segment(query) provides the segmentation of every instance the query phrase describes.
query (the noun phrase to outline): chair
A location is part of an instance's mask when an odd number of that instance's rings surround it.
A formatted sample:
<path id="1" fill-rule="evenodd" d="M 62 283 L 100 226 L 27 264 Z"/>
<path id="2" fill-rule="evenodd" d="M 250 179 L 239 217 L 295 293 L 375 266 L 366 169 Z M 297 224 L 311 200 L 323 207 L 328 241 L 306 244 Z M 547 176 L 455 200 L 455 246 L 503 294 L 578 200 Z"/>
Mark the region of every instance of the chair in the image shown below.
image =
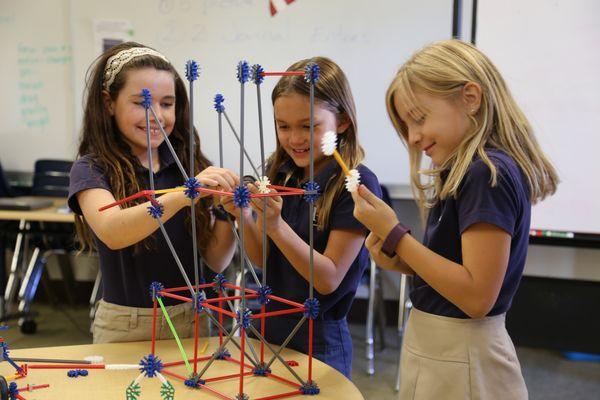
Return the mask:
<path id="1" fill-rule="evenodd" d="M 72 226 L 64 226 L 66 224 L 38 222 L 40 234 L 34 234 L 28 233 L 32 238 L 33 249 L 32 256 L 25 272 L 18 295 L 18 313 L 28 313 L 47 262 L 47 256 L 56 255 L 65 285 L 69 303 L 73 303 L 72 295 L 74 284 L 74 278 L 72 268 L 68 257 L 70 251 L 73 247 L 73 233 Z M 62 197 L 67 198 L 69 187 L 69 172 L 73 162 L 65 160 L 42 159 L 35 162 L 32 191 L 32 195 L 38 196 Z M 37 327 L 34 319 L 25 317 L 20 320 L 19 324 L 23 333 L 35 333 Z"/>

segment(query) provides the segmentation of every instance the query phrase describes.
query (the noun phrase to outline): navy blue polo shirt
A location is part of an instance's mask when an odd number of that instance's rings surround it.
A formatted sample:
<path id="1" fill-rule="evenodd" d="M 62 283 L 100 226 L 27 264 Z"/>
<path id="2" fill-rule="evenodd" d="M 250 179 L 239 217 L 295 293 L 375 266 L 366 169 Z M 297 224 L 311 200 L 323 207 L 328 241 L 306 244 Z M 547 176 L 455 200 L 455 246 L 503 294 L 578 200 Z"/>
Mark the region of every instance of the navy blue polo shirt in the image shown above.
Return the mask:
<path id="1" fill-rule="evenodd" d="M 339 286 L 332 294 L 322 295 L 315 290 L 314 295 L 320 304 L 319 320 L 339 320 L 345 318 L 353 301 L 357 287 L 366 268 L 369 263 L 369 254 L 364 244 L 358 255 L 352 264 Z M 296 270 L 273 242 L 269 239 L 269 244 L 267 264 L 267 283 L 272 289 L 274 294 L 297 302 L 302 303 L 309 297 L 309 283 Z M 325 251 L 331 230 L 340 229 L 356 229 L 365 231 L 366 236 L 366 228 L 353 216 L 354 202 L 350 193 L 344 189 L 334 203 L 330 215 L 328 227 L 322 231 L 314 228 L 314 249 L 321 254 Z M 307 243 L 309 242 L 309 231 L 308 226 L 309 204 L 300 196 L 284 196 L 281 215 L 283 220 Z M 322 192 L 327 190 L 327 183 L 334 180 L 341 172 L 340 166 L 333 160 L 323 167 L 314 177 Z M 360 164 L 357 168 L 361 176 L 361 183 L 381 198 L 381 188 L 377 178 L 372 171 Z M 287 164 L 282 167 L 275 182 L 280 183 L 288 172 L 297 168 L 292 164 Z M 267 303 L 267 309 L 270 311 L 291 308 L 275 301 Z M 289 187 L 300 187 L 301 183 L 298 178 L 299 174 L 294 174 L 285 185 Z"/>
<path id="2" fill-rule="evenodd" d="M 140 248 L 134 252 L 134 245 L 118 250 L 111 250 L 93 234 L 98 253 L 103 280 L 103 299 L 110 303 L 133 307 L 152 307 L 152 301 L 149 289 L 153 281 L 161 282 L 166 288 L 187 286 L 160 230 L 159 228 L 151 235 L 154 240 L 151 249 Z M 82 213 L 75 194 L 88 189 L 102 188 L 112 192 L 108 177 L 98 166 L 94 165 L 90 155 L 86 155 L 75 161 L 70 172 L 69 206 L 77 215 Z M 185 207 L 163 224 L 191 282 L 194 280 L 193 251 L 192 238 L 184 221 L 191 208 Z M 155 189 L 171 188 L 183 184 L 184 179 L 165 143 L 159 146 L 160 170 L 154 174 Z M 137 170 L 137 177 L 142 189 L 149 188 L 148 177 L 148 169 L 142 167 Z M 179 302 L 165 297 L 163 302 L 169 306 Z M 184 295 L 190 295 L 187 290 Z"/>
<path id="3" fill-rule="evenodd" d="M 510 253 L 507 270 L 497 300 L 488 315 L 492 316 L 506 312 L 509 308 L 520 281 L 526 260 L 530 223 L 531 206 L 528 183 L 525 176 L 514 160 L 503 152 L 497 150 L 487 149 L 486 153 L 497 170 L 497 186 L 491 187 L 491 170 L 481 159 L 476 158 L 469 167 L 459 187 L 457 197 L 441 201 L 430 211 L 423 243 L 438 254 L 452 261 L 462 265 L 461 234 L 473 224 L 481 222 L 492 224 L 511 234 Z M 418 276 L 415 276 L 413 289 L 410 295 L 413 305 L 419 310 L 438 315 L 460 318 L 469 318 L 465 313 L 442 296 Z"/>

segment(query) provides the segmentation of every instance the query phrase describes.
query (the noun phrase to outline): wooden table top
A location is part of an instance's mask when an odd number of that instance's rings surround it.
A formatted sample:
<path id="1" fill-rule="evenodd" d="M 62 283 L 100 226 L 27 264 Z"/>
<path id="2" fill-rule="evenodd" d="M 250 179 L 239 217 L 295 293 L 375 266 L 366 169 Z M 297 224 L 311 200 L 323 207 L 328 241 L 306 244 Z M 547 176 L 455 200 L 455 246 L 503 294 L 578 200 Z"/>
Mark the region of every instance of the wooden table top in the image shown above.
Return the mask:
<path id="1" fill-rule="evenodd" d="M 44 222 L 55 222 L 74 223 L 74 214 L 70 212 L 60 212 L 66 209 L 64 207 L 66 204 L 66 198 L 45 197 L 52 200 L 54 204 L 50 207 L 34 210 L 0 210 L 0 220 L 22 220 Z"/>
<path id="2" fill-rule="evenodd" d="M 126 388 L 141 373 L 137 370 L 124 370 L 88 369 L 90 375 L 83 377 L 71 378 L 67 376 L 68 369 L 30 369 L 27 377 L 16 381 L 19 388 L 30 385 L 50 384 L 50 387 L 30 392 L 21 392 L 24 398 L 41 400 L 66 399 L 111 399 L 124 398 Z M 92 355 L 100 355 L 104 357 L 104 364 L 138 364 L 141 359 L 150 353 L 150 342 L 121 343 L 68 346 L 10 350 L 10 357 L 24 357 L 78 359 Z M 313 379 L 320 389 L 320 394 L 314 399 L 327 399 L 364 400 L 363 396 L 353 383 L 336 370 L 313 358 Z M 239 381 L 237 377 L 207 383 L 211 388 L 224 394 L 227 397 L 221 397 L 206 389 L 193 390 L 187 387 L 179 380 L 163 373 L 175 389 L 175 400 L 194 399 L 208 399 L 235 398 L 239 390 Z M 244 378 L 244 391 L 252 400 L 272 395 L 292 392 L 298 388 L 287 383 L 281 382 L 271 377 L 250 376 Z M 183 360 L 181 354 L 174 340 L 157 342 L 155 354 L 164 363 Z M 212 377 L 239 373 L 239 364 L 230 361 L 218 360 L 211 365 L 202 378 L 208 380 Z M 145 378 L 140 381 L 141 391 L 140 399 L 161 399 L 160 392 L 161 382 L 156 378 Z M 281 354 L 286 361 L 295 360 L 299 365 L 292 368 L 302 379 L 306 379 L 308 361 L 307 356 L 292 350 L 285 349 Z M 297 382 L 293 376 L 277 359 L 271 366 L 272 372 L 290 381 Z M 208 349 L 198 357 L 211 355 L 218 347 L 218 336 L 209 339 Z M 189 359 L 193 357 L 193 339 L 185 339 L 181 341 Z M 0 374 L 7 376 L 15 373 L 7 361 L 0 364 Z M 188 377 L 186 366 L 169 367 L 167 371 Z M 239 350 L 230 342 L 227 347 L 233 358 L 239 359 Z M 250 338 L 255 350 L 259 353 L 259 342 Z M 265 360 L 269 360 L 271 353 L 265 346 Z M 198 371 L 202 370 L 206 362 L 199 362 Z M 200 338 L 201 350 L 207 338 Z M 306 398 L 303 394 L 286 398 Z"/>

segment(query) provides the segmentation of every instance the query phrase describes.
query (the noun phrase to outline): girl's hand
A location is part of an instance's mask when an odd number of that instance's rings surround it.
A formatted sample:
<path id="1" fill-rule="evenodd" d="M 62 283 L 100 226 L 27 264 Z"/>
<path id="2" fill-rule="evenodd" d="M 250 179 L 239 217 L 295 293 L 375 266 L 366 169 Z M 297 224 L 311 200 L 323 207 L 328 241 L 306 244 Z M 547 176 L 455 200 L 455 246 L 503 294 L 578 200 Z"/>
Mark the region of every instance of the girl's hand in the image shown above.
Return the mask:
<path id="1" fill-rule="evenodd" d="M 283 201 L 280 195 L 275 197 L 255 198 L 251 199 L 251 206 L 257 215 L 257 219 L 256 223 L 258 228 L 262 230 L 262 223 L 264 217 L 266 220 L 266 229 L 268 234 L 277 230 L 282 222 L 281 213 Z M 251 193 L 255 194 L 259 193 L 257 185 L 249 184 L 248 187 Z M 263 216 L 263 211 L 265 207 L 266 202 L 266 214 Z"/>
<path id="2" fill-rule="evenodd" d="M 370 233 L 365 241 L 365 245 L 369 251 L 373 259 L 377 265 L 384 269 L 397 271 L 402 270 L 402 266 L 405 264 L 401 260 L 397 255 L 392 258 L 387 257 L 381 250 L 383 240 L 373 233 Z"/>
<path id="3" fill-rule="evenodd" d="M 234 190 L 236 186 L 238 186 L 240 182 L 240 177 L 228 169 L 210 166 L 199 173 L 196 177 L 197 180 L 204 185 L 212 187 L 219 190 L 230 191 Z"/>
<path id="4" fill-rule="evenodd" d="M 239 220 L 241 213 L 240 207 L 235 206 L 234 201 L 232 196 L 220 196 L 219 200 L 219 204 L 221 204 L 225 210 L 227 212 L 232 215 Z M 244 210 L 244 214 L 246 218 L 251 217 L 251 208 L 247 206 Z"/>
<path id="5" fill-rule="evenodd" d="M 394 226 L 399 222 L 395 211 L 361 184 L 356 192 L 352 192 L 352 196 L 355 202 L 355 206 L 353 215 L 369 230 L 382 239 L 385 239 Z"/>

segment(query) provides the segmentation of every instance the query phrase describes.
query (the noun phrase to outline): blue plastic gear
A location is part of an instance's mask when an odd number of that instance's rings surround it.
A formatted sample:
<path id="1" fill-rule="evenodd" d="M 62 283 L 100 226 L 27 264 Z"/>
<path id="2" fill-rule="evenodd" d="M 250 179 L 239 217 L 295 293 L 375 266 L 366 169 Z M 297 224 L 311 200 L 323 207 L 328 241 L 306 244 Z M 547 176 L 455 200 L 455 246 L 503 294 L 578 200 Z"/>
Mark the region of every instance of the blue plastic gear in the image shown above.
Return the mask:
<path id="1" fill-rule="evenodd" d="M 265 363 L 260 363 L 255 367 L 254 367 L 252 371 L 255 376 L 266 376 L 272 372 L 270 368 L 267 368 Z"/>
<path id="2" fill-rule="evenodd" d="M 306 382 L 299 388 L 301 392 L 305 395 L 316 395 L 320 393 L 320 390 L 316 383 L 312 382 Z"/>
<path id="3" fill-rule="evenodd" d="M 199 291 L 198 294 L 198 296 L 196 298 L 196 312 L 199 313 L 203 311 L 204 310 L 204 306 L 201 304 L 206 301 L 206 297 L 203 291 Z"/>
<path id="4" fill-rule="evenodd" d="M 272 289 L 267 285 L 265 285 L 258 288 L 258 300 L 261 305 L 264 305 L 266 304 L 271 300 L 267 297 L 272 294 Z"/>
<path id="5" fill-rule="evenodd" d="M 250 72 L 250 70 L 248 62 L 244 60 L 245 61 L 240 61 L 237 66 L 237 78 L 239 82 L 243 84 L 247 82 L 249 78 Z"/>
<path id="6" fill-rule="evenodd" d="M 199 68 L 197 62 L 193 60 L 187 60 L 185 68 L 186 68 L 185 73 L 186 78 L 191 82 L 196 80 L 198 78 L 199 74 Z"/>
<path id="7" fill-rule="evenodd" d="M 77 371 L 79 376 L 84 376 L 82 377 L 88 376 L 89 372 L 87 370 L 83 369 L 78 369 Z"/>
<path id="8" fill-rule="evenodd" d="M 190 377 L 184 381 L 184 383 L 187 387 L 194 388 L 200 388 L 200 386 L 205 384 L 205 380 L 201 379 L 197 374 L 192 373 Z"/>
<path id="9" fill-rule="evenodd" d="M 214 98 L 214 109 L 219 113 L 220 113 L 224 112 L 225 108 L 223 104 L 223 103 L 225 99 L 223 95 L 221 94 L 216 94 Z"/>
<path id="10" fill-rule="evenodd" d="M 157 219 L 161 218 L 164 213 L 164 207 L 162 204 L 158 203 L 157 205 L 153 204 L 147 207 L 148 213 L 151 216 L 155 219 Z"/>
<path id="11" fill-rule="evenodd" d="M 142 106 L 146 109 L 150 108 L 150 107 L 152 103 L 152 96 L 150 90 L 146 88 L 143 88 L 141 92 L 142 102 Z"/>
<path id="12" fill-rule="evenodd" d="M 70 370 L 67 372 L 67 376 L 71 378 L 75 378 L 79 376 L 78 371 L 76 370 Z"/>
<path id="13" fill-rule="evenodd" d="M 219 360 L 223 360 L 228 358 L 231 357 L 231 356 L 228 350 L 226 349 L 222 349 L 222 350 L 215 353 L 215 359 Z"/>
<path id="14" fill-rule="evenodd" d="M 313 203 L 320 197 L 320 187 L 318 183 L 313 181 L 309 181 L 303 185 L 303 189 L 305 190 L 303 197 L 306 202 Z"/>
<path id="15" fill-rule="evenodd" d="M 234 191 L 233 196 L 233 200 L 236 207 L 241 208 L 247 208 L 250 202 L 250 198 L 251 194 L 249 190 L 246 186 L 238 186 Z"/>
<path id="16" fill-rule="evenodd" d="M 239 309 L 236 311 L 236 318 L 237 322 L 241 324 L 241 326 L 245 329 L 247 329 L 250 324 L 251 320 L 251 317 L 252 313 L 250 309 L 247 308 L 243 310 L 243 311 Z"/>
<path id="17" fill-rule="evenodd" d="M 151 283 L 150 288 L 150 294 L 153 301 L 155 298 L 160 298 L 164 297 L 158 293 L 163 290 L 164 290 L 164 285 L 159 282 L 155 281 Z"/>
<path id="18" fill-rule="evenodd" d="M 252 80 L 256 85 L 261 85 L 265 78 L 263 74 L 264 70 L 261 65 L 257 64 L 255 64 L 251 67 L 251 71 L 250 73 Z"/>
<path id="19" fill-rule="evenodd" d="M 315 85 L 319 79 L 320 75 L 320 70 L 319 66 L 315 63 L 309 63 L 305 68 L 305 74 L 304 78 L 307 83 Z"/>
<path id="20" fill-rule="evenodd" d="M 147 377 L 154 378 L 158 372 L 162 371 L 163 365 L 160 359 L 153 354 L 148 354 L 150 355 L 144 357 L 139 363 L 140 367 L 139 370 Z"/>
<path id="21" fill-rule="evenodd" d="M 214 279 L 215 285 L 213 289 L 215 293 L 220 294 L 224 289 L 224 284 L 227 283 L 227 280 L 223 274 L 217 274 Z"/>
<path id="22" fill-rule="evenodd" d="M 314 320 L 318 317 L 320 305 L 319 306 L 319 301 L 315 298 L 310 299 L 309 297 L 304 303 L 304 315 L 309 318 Z"/>
<path id="23" fill-rule="evenodd" d="M 16 382 L 10 382 L 8 389 L 9 395 L 10 400 L 15 400 L 18 398 L 15 396 L 19 395 L 19 392 L 18 387 Z"/>
<path id="24" fill-rule="evenodd" d="M 185 181 L 183 186 L 187 187 L 186 188 L 184 192 L 187 197 L 191 199 L 194 199 L 200 195 L 200 194 L 197 189 L 201 188 L 202 184 L 195 178 L 197 177 L 190 177 Z"/>

